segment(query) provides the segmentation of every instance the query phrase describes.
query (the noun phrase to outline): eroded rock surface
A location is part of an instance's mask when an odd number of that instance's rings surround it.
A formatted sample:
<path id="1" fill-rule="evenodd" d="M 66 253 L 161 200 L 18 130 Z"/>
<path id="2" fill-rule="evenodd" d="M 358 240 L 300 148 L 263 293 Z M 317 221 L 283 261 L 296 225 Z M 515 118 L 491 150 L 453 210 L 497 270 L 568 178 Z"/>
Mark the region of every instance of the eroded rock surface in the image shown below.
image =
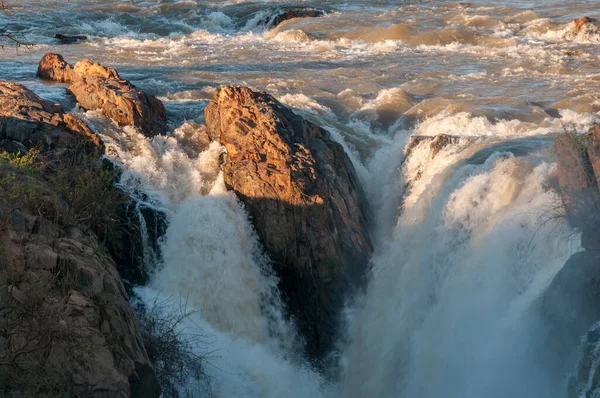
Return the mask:
<path id="1" fill-rule="evenodd" d="M 19 396 L 144 397 L 160 397 L 160 386 L 143 344 L 136 316 L 128 301 L 128 296 L 110 254 L 92 231 L 93 225 L 82 225 L 94 216 L 94 200 L 85 200 L 83 204 L 64 197 L 84 188 L 76 182 L 82 175 L 95 176 L 102 168 L 101 155 L 102 143 L 84 122 L 45 101 L 21 85 L 0 81 L 0 149 L 23 154 L 35 147 L 40 160 L 0 155 L 0 395 Z M 121 193 L 112 191 L 112 180 L 103 180 L 102 195 L 114 198 L 116 207 L 121 204 Z M 71 169 L 63 165 L 69 173 L 58 178 L 57 174 L 63 160 L 72 160 L 89 169 Z M 118 228 L 110 231 L 120 237 Z"/>
<path id="2" fill-rule="evenodd" d="M 0 321 L 5 332 L 0 337 L 0 358 L 9 359 L 18 355 L 19 365 L 23 372 L 38 379 L 31 382 L 32 391 L 23 391 L 28 396 L 35 396 L 36 387 L 51 388 L 53 383 L 60 383 L 58 387 L 69 386 L 73 395 L 92 397 L 159 397 L 160 387 L 142 341 L 136 316 L 128 301 L 128 297 L 115 266 L 109 255 L 99 247 L 97 237 L 76 228 L 66 231 L 60 229 L 55 223 L 27 212 L 11 209 L 9 205 L 0 201 L 0 215 L 4 221 L 0 229 L 0 300 L 3 310 L 0 314 Z M 19 315 L 26 316 L 26 321 L 20 319 Z"/>
<path id="3" fill-rule="evenodd" d="M 111 118 L 121 125 L 129 125 L 137 127 L 145 136 L 153 136 L 159 134 L 164 134 L 167 130 L 166 111 L 162 102 L 155 97 L 143 92 L 126 80 L 120 77 L 117 71 L 86 59 L 72 66 L 65 61 L 60 55 L 49 53 L 44 56 L 40 62 L 37 73 L 40 78 L 62 82 L 70 83 L 69 90 L 76 98 L 80 105 L 86 109 L 100 109 L 106 116 Z"/>
<path id="4" fill-rule="evenodd" d="M 50 149 L 57 147 L 65 136 L 74 133 L 85 137 L 97 148 L 102 148 L 102 143 L 98 136 L 93 133 L 86 124 L 71 114 L 63 112 L 59 105 L 54 105 L 44 100 L 23 86 L 15 83 L 0 81 L 0 143 L 6 147 L 23 146 L 27 148 L 40 144 Z"/>
<path id="5" fill-rule="evenodd" d="M 207 130 L 212 139 L 217 140 L 226 147 L 228 158 L 223 166 L 226 185 L 238 195 L 245 205 L 265 248 L 273 261 L 288 308 L 307 340 L 309 352 L 316 357 L 322 356 L 330 348 L 334 338 L 336 322 L 346 294 L 361 285 L 372 249 L 368 230 L 369 218 L 362 191 L 350 160 L 340 145 L 332 140 L 328 132 L 303 119 L 268 94 L 239 86 L 232 86 L 219 89 L 205 111 Z"/>

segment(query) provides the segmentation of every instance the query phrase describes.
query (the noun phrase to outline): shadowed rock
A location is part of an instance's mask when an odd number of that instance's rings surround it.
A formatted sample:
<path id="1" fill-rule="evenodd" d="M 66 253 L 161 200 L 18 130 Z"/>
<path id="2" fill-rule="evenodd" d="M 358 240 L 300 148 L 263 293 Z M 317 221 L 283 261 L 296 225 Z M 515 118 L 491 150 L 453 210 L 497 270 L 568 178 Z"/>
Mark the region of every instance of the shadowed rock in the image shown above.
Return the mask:
<path id="1" fill-rule="evenodd" d="M 212 139 L 217 140 L 226 147 L 228 158 L 223 166 L 225 183 L 245 204 L 254 226 L 274 264 L 274 268 L 280 280 L 280 288 L 289 310 L 307 341 L 309 353 L 314 357 L 321 357 L 332 347 L 339 313 L 347 294 L 362 285 L 372 247 L 368 231 L 368 214 L 363 193 L 351 162 L 340 145 L 333 140 L 328 132 L 301 118 L 270 95 L 244 87 L 231 86 L 219 89 L 205 111 L 207 130 Z"/>
<path id="2" fill-rule="evenodd" d="M 72 36 L 60 34 L 57 34 L 53 37 L 56 39 L 62 44 L 73 44 L 79 41 L 87 40 L 87 36 L 82 35 Z"/>
<path id="3" fill-rule="evenodd" d="M 5 371 L 7 358 L 16 357 L 22 370 L 35 371 L 35 380 L 31 379 L 31 391 L 8 391 L 17 396 L 36 396 L 43 392 L 89 397 L 160 397 L 161 390 L 153 367 L 145 349 L 135 313 L 129 304 L 129 298 L 110 255 L 99 243 L 98 237 L 89 230 L 92 225 L 79 225 L 81 218 L 68 218 L 68 207 L 57 192 L 65 187 L 48 177 L 55 171 L 48 167 L 34 177 L 8 168 L 3 160 L 0 165 L 3 175 L 19 176 L 14 185 L 29 187 L 28 199 L 11 192 L 11 179 L 4 180 L 0 192 L 0 318 L 0 361 Z M 43 156 L 56 166 L 75 139 L 82 142 L 73 153 L 99 164 L 103 144 L 84 122 L 37 96 L 22 85 L 0 81 L 0 150 L 12 146 L 23 153 L 34 146 L 40 147 Z M 103 241 L 122 238 L 116 230 L 117 237 L 108 237 Z M 73 178 L 78 178 L 78 170 L 73 170 Z M 61 381 L 58 386 L 49 382 Z"/>
<path id="4" fill-rule="evenodd" d="M 120 77 L 117 71 L 86 59 L 77 63 L 74 67 L 67 63 L 60 55 L 48 53 L 40 61 L 37 74 L 39 78 L 70 83 L 69 90 L 76 98 L 80 105 L 86 109 L 100 109 L 108 117 L 114 120 L 120 125 L 128 125 L 137 127 L 145 135 L 150 137 L 160 134 L 164 134 L 167 130 L 166 111 L 162 102 L 155 97 L 145 93 L 138 89 L 128 81 Z"/>

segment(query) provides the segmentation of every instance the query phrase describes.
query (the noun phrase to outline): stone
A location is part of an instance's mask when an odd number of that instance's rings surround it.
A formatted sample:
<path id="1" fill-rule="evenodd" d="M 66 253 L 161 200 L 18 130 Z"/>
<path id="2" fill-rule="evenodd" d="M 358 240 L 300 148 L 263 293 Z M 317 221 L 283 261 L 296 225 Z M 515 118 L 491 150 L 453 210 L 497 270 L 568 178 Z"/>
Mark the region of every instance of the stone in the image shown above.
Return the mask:
<path id="1" fill-rule="evenodd" d="M 268 29 L 273 29 L 285 21 L 296 18 L 315 18 L 324 16 L 328 13 L 324 9 L 302 6 L 287 6 L 274 9 L 275 15 L 270 15 L 262 19 L 258 24 L 264 26 Z"/>
<path id="2" fill-rule="evenodd" d="M 8 82 L 0 81 L 0 142 L 7 141 L 17 141 L 28 149 L 36 145 L 41 145 L 47 149 L 52 149 L 59 146 L 60 141 L 73 134 L 85 137 L 90 144 L 90 150 L 103 150 L 103 144 L 99 137 L 82 121 L 71 114 L 58 110 L 50 103 L 42 99 L 22 85 Z"/>
<path id="3" fill-rule="evenodd" d="M 44 56 L 40 62 L 38 69 L 38 77 L 44 79 L 70 83 L 69 90 L 83 108 L 92 110 L 99 109 L 108 117 L 123 126 L 133 126 L 137 128 L 145 135 L 150 137 L 167 132 L 166 110 L 162 102 L 155 97 L 143 92 L 128 81 L 120 77 L 116 70 L 104 66 L 87 59 L 79 62 L 73 67 L 65 61 L 60 55 L 49 53 Z"/>
<path id="4" fill-rule="evenodd" d="M 89 232 L 82 231 L 71 238 L 56 237 L 52 229 L 47 228 L 24 232 L 16 232 L 14 223 L 8 223 L 0 229 L 0 263 L 5 264 L 0 271 L 0 306 L 11 309 L 0 313 L 0 323 L 10 337 L 13 326 L 17 337 L 19 332 L 32 333 L 25 326 L 39 330 L 40 336 L 49 336 L 49 349 L 22 355 L 21 360 L 38 366 L 35 377 L 63 380 L 73 396 L 132 397 L 140 398 L 161 396 L 161 389 L 153 367 L 144 347 L 137 319 L 115 265 L 109 255 L 98 249 L 97 237 Z M 14 300 L 28 310 L 27 323 L 22 325 L 17 322 L 22 317 L 10 318 L 10 311 L 19 311 L 19 305 L 6 306 L 6 300 Z M 54 267 L 40 266 L 39 258 L 51 264 L 57 257 L 58 261 Z M 52 279 L 45 276 L 47 272 L 52 272 Z M 4 345 L 3 334 L 0 338 L 0 346 Z M 23 263 L 13 262 L 20 259 L 25 259 Z M 50 235 L 44 236 L 45 231 L 51 231 Z M 32 396 L 25 391 L 23 396 Z M 60 235 L 68 235 L 63 230 Z M 37 353 L 46 353 L 40 357 Z M 5 285 L 10 280 L 12 285 Z"/>
<path id="5" fill-rule="evenodd" d="M 585 24 L 590 23 L 594 21 L 593 19 L 586 16 L 583 17 L 578 19 L 574 19 L 575 29 L 576 27 L 576 32 L 578 33 Z"/>
<path id="6" fill-rule="evenodd" d="M 307 351 L 314 357 L 322 357 L 331 349 L 334 342 L 339 313 L 348 294 L 363 286 L 372 246 L 368 230 L 370 218 L 363 192 L 352 164 L 341 145 L 334 141 L 327 131 L 303 119 L 268 94 L 239 86 L 229 86 L 218 89 L 205 111 L 207 131 L 211 139 L 219 141 L 227 149 L 227 158 L 223 166 L 225 184 L 244 203 L 255 228 L 274 264 L 274 268 L 280 281 L 280 289 L 290 312 L 307 341 Z"/>

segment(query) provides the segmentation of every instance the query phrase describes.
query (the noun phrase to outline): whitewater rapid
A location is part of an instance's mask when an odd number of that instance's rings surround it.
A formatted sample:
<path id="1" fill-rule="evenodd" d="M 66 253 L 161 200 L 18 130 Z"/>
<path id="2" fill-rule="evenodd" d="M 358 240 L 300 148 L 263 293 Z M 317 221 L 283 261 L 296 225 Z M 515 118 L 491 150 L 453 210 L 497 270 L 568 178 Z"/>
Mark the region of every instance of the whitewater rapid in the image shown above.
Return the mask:
<path id="1" fill-rule="evenodd" d="M 578 236 L 561 218 L 552 145 L 555 135 L 565 129 L 582 133 L 600 119 L 599 81 L 600 33 L 591 29 L 576 32 L 571 19 L 598 12 L 593 1 L 482 1 L 471 4 L 429 0 L 416 2 L 346 0 L 301 3 L 329 9 L 326 17 L 291 20 L 267 32 L 259 21 L 273 16 L 285 1 L 26 1 L 0 14 L 0 27 L 8 24 L 37 45 L 32 50 L 0 51 L 0 79 L 17 81 L 86 119 L 107 144 L 106 156 L 124 170 L 119 185 L 143 206 L 165 214 L 168 226 L 164 235 L 143 253 L 150 281 L 134 291 L 144 303 L 170 302 L 174 312 L 182 301 L 195 313 L 181 327 L 187 330 L 201 329 L 204 337 L 194 350 L 205 357 L 210 383 L 191 387 L 197 396 L 234 397 L 402 397 L 406 398 L 563 397 L 570 364 L 554 357 L 535 304 L 570 255 L 580 249 Z M 242 204 L 225 187 L 218 165 L 225 149 L 205 135 L 203 108 L 221 84 L 242 84 L 265 90 L 298 113 L 330 131 L 350 156 L 374 214 L 372 233 L 375 249 L 369 266 L 372 271 L 366 291 L 347 305 L 334 362 L 320 374 L 301 353 L 302 342 L 286 315 L 271 266 Z M 161 98 L 168 110 L 170 133 L 149 139 L 130 128 L 120 128 L 97 112 L 80 111 L 61 85 L 41 82 L 34 78 L 38 60 L 46 51 L 61 52 L 69 62 L 87 57 L 113 67 L 139 87 Z M 57 46 L 52 37 L 58 29 L 65 34 L 87 34 L 88 41 L 74 46 Z M 448 146 L 433 151 L 428 138 L 415 145 L 413 136 L 435 137 L 441 133 L 452 137 Z"/>

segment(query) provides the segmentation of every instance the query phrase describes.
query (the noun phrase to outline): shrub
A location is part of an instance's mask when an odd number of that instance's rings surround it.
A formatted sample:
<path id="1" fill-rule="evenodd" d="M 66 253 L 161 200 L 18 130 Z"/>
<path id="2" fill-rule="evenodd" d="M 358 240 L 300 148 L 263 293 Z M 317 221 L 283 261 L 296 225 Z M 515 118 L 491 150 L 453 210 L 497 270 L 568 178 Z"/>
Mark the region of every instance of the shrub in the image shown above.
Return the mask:
<path id="1" fill-rule="evenodd" d="M 187 303 L 180 302 L 178 307 L 174 305 L 168 300 L 160 301 L 156 298 L 149 307 L 139 302 L 135 306 L 141 326 L 143 341 L 150 360 L 153 364 L 165 397 L 187 397 L 204 396 L 209 392 L 210 378 L 205 372 L 206 360 L 206 355 L 199 355 L 194 352 L 194 348 L 206 342 L 207 336 L 202 333 L 200 328 L 192 322 L 190 317 L 196 312 L 187 310 Z M 193 325 L 186 327 L 186 322 Z"/>

